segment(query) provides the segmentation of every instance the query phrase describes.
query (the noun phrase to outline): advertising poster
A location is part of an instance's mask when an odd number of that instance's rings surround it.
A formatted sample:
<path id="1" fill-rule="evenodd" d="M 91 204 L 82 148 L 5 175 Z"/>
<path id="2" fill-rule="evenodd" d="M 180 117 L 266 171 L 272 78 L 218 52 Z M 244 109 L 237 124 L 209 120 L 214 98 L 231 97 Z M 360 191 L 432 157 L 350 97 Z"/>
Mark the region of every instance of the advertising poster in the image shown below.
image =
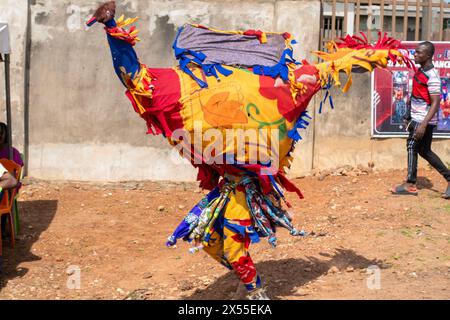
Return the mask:
<path id="1" fill-rule="evenodd" d="M 412 89 L 412 79 L 414 72 L 403 66 L 395 65 L 391 65 L 386 69 L 375 69 L 372 75 L 372 137 L 405 137 L 408 135 L 402 119 L 407 109 L 407 102 Z M 441 101 L 438 113 L 438 125 L 434 132 L 434 137 L 450 138 L 450 95 L 447 93 L 450 88 L 450 42 L 433 42 L 435 46 L 434 65 L 440 73 L 441 81 Z M 414 61 L 414 50 L 419 42 L 402 42 L 409 52 L 411 60 Z"/>

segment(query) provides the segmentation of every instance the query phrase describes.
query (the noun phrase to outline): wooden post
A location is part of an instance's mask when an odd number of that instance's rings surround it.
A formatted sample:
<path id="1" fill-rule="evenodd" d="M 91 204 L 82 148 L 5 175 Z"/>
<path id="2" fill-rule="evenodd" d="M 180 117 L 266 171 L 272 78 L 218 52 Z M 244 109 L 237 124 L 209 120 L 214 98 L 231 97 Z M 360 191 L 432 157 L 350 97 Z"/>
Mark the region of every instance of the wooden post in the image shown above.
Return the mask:
<path id="1" fill-rule="evenodd" d="M 432 41 L 432 0 L 428 0 L 428 14 L 427 29 L 426 40 Z"/>
<path id="2" fill-rule="evenodd" d="M 356 0 L 357 7 L 356 10 L 356 23 L 355 21 L 356 28 L 355 33 L 358 34 L 359 32 L 360 16 L 360 0 Z"/>
<path id="3" fill-rule="evenodd" d="M 336 0 L 333 0 L 332 3 L 332 15 L 331 32 L 331 39 L 334 40 L 336 36 Z"/>
<path id="4" fill-rule="evenodd" d="M 415 41 L 418 41 L 419 39 L 420 20 L 420 0 L 416 0 L 416 11 L 415 28 Z"/>
<path id="5" fill-rule="evenodd" d="M 440 12 L 439 33 L 439 37 L 438 41 L 443 41 L 443 27 L 444 29 L 443 22 L 444 5 L 444 1 L 442 0 L 440 2 Z"/>
<path id="6" fill-rule="evenodd" d="M 391 36 L 395 38 L 396 28 L 396 0 L 393 0 L 392 7 L 392 25 Z"/>
<path id="7" fill-rule="evenodd" d="M 344 11 L 343 32 L 344 33 L 343 35 L 344 37 L 347 33 L 348 14 L 348 0 L 345 0 L 344 3 Z"/>
<path id="8" fill-rule="evenodd" d="M 11 105 L 10 84 L 10 54 L 5 54 L 5 80 L 6 102 L 6 111 L 7 121 L 8 131 L 7 133 L 8 137 L 9 159 L 13 160 L 12 147 L 12 133 L 11 112 Z"/>
<path id="9" fill-rule="evenodd" d="M 408 17 L 408 0 L 405 0 L 404 3 L 404 12 L 403 35 L 403 40 L 407 41 L 407 35 Z"/>
<path id="10" fill-rule="evenodd" d="M 372 0 L 368 0 L 368 14 L 367 18 L 369 22 L 370 20 L 370 25 L 368 22 L 367 26 L 368 28 L 367 35 L 368 41 L 369 43 L 371 39 L 372 27 L 372 20 L 373 16 L 372 5 Z"/>

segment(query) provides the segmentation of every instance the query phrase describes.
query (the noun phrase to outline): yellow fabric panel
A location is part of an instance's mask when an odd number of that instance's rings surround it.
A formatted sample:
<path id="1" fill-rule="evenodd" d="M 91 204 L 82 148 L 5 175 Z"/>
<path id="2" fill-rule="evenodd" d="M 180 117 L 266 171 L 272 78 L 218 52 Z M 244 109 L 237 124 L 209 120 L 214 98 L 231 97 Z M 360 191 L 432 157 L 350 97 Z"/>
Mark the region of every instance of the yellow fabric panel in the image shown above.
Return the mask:
<path id="1" fill-rule="evenodd" d="M 323 85 L 329 82 L 329 77 L 331 76 L 335 85 L 340 87 L 339 73 L 341 71 L 346 73 L 348 77 L 348 81 L 342 89 L 343 92 L 347 92 L 352 83 L 351 71 L 353 67 L 358 66 L 365 69 L 370 72 L 376 67 L 382 68 L 386 68 L 388 61 L 389 54 L 399 57 L 403 56 L 398 50 L 386 49 L 376 49 L 367 48 L 356 50 L 345 48 L 338 48 L 335 46 L 330 46 L 334 51 L 329 53 L 318 51 L 314 53 L 327 62 L 316 64 L 316 66 L 319 71 L 322 84 Z"/>
<path id="2" fill-rule="evenodd" d="M 230 220 L 239 220 L 252 219 L 247 205 L 245 196 L 244 192 L 235 189 L 235 193 L 230 193 L 228 205 L 226 207 L 224 214 L 224 218 Z"/>
<path id="3" fill-rule="evenodd" d="M 191 142 L 194 138 L 194 131 L 204 133 L 213 128 L 218 131 L 210 131 L 211 137 L 205 136 L 201 147 L 203 151 L 214 142 L 215 133 L 221 134 L 224 153 L 233 152 L 237 155 L 238 147 L 237 136 L 242 136 L 245 131 L 230 133 L 233 143 L 227 143 L 226 129 L 239 129 L 246 130 L 249 137 L 257 139 L 259 145 L 250 150 L 247 143 L 245 147 L 245 156 L 239 158 L 245 161 L 253 158 L 255 149 L 262 153 L 268 153 L 268 156 L 283 158 L 291 148 L 292 140 L 287 137 L 287 132 L 293 128 L 294 122 L 289 122 L 279 113 L 276 99 L 269 99 L 261 95 L 259 91 L 260 86 L 259 77 L 248 70 L 229 67 L 234 72 L 227 77 L 221 76 L 219 81 L 213 77 L 207 77 L 208 88 L 203 89 L 187 74 L 178 69 L 175 69 L 179 76 L 181 87 L 181 96 L 180 101 L 183 106 L 180 113 L 183 119 L 184 129 L 191 134 Z M 272 129 L 278 129 L 272 134 L 279 134 L 279 128 L 285 133 L 278 135 L 279 141 L 279 148 L 274 148 L 277 154 L 271 155 L 271 139 Z M 192 70 L 196 77 L 203 79 L 201 68 L 192 67 Z M 261 122 L 270 123 L 270 125 L 261 126 Z M 265 129 L 265 133 L 258 129 Z"/>
<path id="4" fill-rule="evenodd" d="M 243 257 L 247 256 L 247 250 L 245 247 L 244 243 L 235 241 L 231 237 L 235 235 L 235 233 L 227 228 L 224 228 L 224 237 L 225 239 L 223 243 L 224 248 L 223 249 L 226 258 L 229 263 L 231 264 L 235 262 L 239 261 L 240 258 Z"/>

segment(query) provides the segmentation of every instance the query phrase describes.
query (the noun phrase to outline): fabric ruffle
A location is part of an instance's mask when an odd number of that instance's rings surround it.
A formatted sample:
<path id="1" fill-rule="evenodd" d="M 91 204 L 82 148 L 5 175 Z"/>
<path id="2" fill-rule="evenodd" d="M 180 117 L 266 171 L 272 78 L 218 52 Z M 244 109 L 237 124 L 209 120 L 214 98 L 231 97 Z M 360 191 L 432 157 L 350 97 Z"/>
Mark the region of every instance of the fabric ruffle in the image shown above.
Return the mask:
<path id="1" fill-rule="evenodd" d="M 386 32 L 382 35 L 380 31 L 378 41 L 374 44 L 370 44 L 365 34 L 361 32 L 361 37 L 354 35 L 352 36 L 348 35 L 344 38 L 341 38 L 337 41 L 332 41 L 327 44 L 328 52 L 318 51 L 314 53 L 326 62 L 315 65 L 319 72 L 322 86 L 326 87 L 330 85 L 340 86 L 341 84 L 339 77 L 339 72 L 344 72 L 348 78 L 347 82 L 341 90 L 346 93 L 352 84 L 352 71 L 356 66 L 370 72 L 377 67 L 382 68 L 386 68 L 389 60 L 393 63 L 405 64 L 408 68 L 414 68 L 414 65 L 408 57 L 408 53 L 399 40 L 388 37 Z"/>
<path id="2" fill-rule="evenodd" d="M 118 19 L 116 21 L 116 26 L 112 27 L 105 27 L 106 32 L 111 36 L 118 39 L 125 41 L 134 46 L 140 40 L 137 35 L 139 31 L 134 25 L 128 30 L 123 28 L 135 22 L 139 17 L 132 18 L 128 18 L 124 21 L 124 14 Z"/>
<path id="3" fill-rule="evenodd" d="M 275 188 L 267 195 L 262 192 L 258 180 L 249 176 L 245 176 L 237 183 L 234 181 L 224 181 L 220 187 L 213 190 L 192 209 L 175 230 L 166 243 L 167 246 L 174 246 L 179 238 L 192 243 L 193 247 L 209 246 L 212 236 L 216 231 L 223 237 L 223 228 L 227 228 L 240 237 L 237 242 L 248 241 L 254 243 L 259 242 L 261 237 L 268 237 L 268 241 L 274 248 L 276 245 L 276 227 L 282 227 L 288 229 L 291 235 L 296 236 L 304 236 L 306 232 L 297 230 L 292 224 L 292 219 L 289 213 L 282 208 L 281 200 L 281 196 Z M 252 220 L 227 219 L 224 215 L 230 198 L 238 187 L 245 192 L 246 204 L 251 216 Z"/>

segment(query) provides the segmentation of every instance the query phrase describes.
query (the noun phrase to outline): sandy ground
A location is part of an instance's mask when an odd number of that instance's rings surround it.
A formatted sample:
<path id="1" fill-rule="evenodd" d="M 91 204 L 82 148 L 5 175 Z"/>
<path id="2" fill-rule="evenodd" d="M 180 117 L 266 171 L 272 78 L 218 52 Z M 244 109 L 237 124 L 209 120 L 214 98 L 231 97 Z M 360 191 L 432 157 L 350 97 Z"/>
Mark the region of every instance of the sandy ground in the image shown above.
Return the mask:
<path id="1" fill-rule="evenodd" d="M 242 299 L 245 295 L 235 275 L 218 264 L 203 252 L 189 254 L 187 243 L 179 243 L 177 248 L 165 248 L 165 241 L 193 204 L 203 196 L 195 183 L 126 182 L 114 184 L 58 183 L 25 179 L 19 202 L 22 227 L 15 249 L 10 249 L 8 240 L 4 240 L 4 270 L 0 284 L 0 299 Z M 272 249 L 265 240 L 251 246 L 250 251 L 272 299 L 450 299 L 450 201 L 439 198 L 446 183 L 435 171 L 419 170 L 421 191 L 418 197 L 389 195 L 388 188 L 404 178 L 404 171 L 386 171 L 357 176 L 313 176 L 294 180 L 306 197 L 302 201 L 289 193 L 288 198 L 293 205 L 292 213 L 296 225 L 311 233 L 309 237 L 297 238 L 290 236 L 286 230 L 279 230 L 278 248 Z M 79 273 L 80 281 L 74 281 Z"/>

